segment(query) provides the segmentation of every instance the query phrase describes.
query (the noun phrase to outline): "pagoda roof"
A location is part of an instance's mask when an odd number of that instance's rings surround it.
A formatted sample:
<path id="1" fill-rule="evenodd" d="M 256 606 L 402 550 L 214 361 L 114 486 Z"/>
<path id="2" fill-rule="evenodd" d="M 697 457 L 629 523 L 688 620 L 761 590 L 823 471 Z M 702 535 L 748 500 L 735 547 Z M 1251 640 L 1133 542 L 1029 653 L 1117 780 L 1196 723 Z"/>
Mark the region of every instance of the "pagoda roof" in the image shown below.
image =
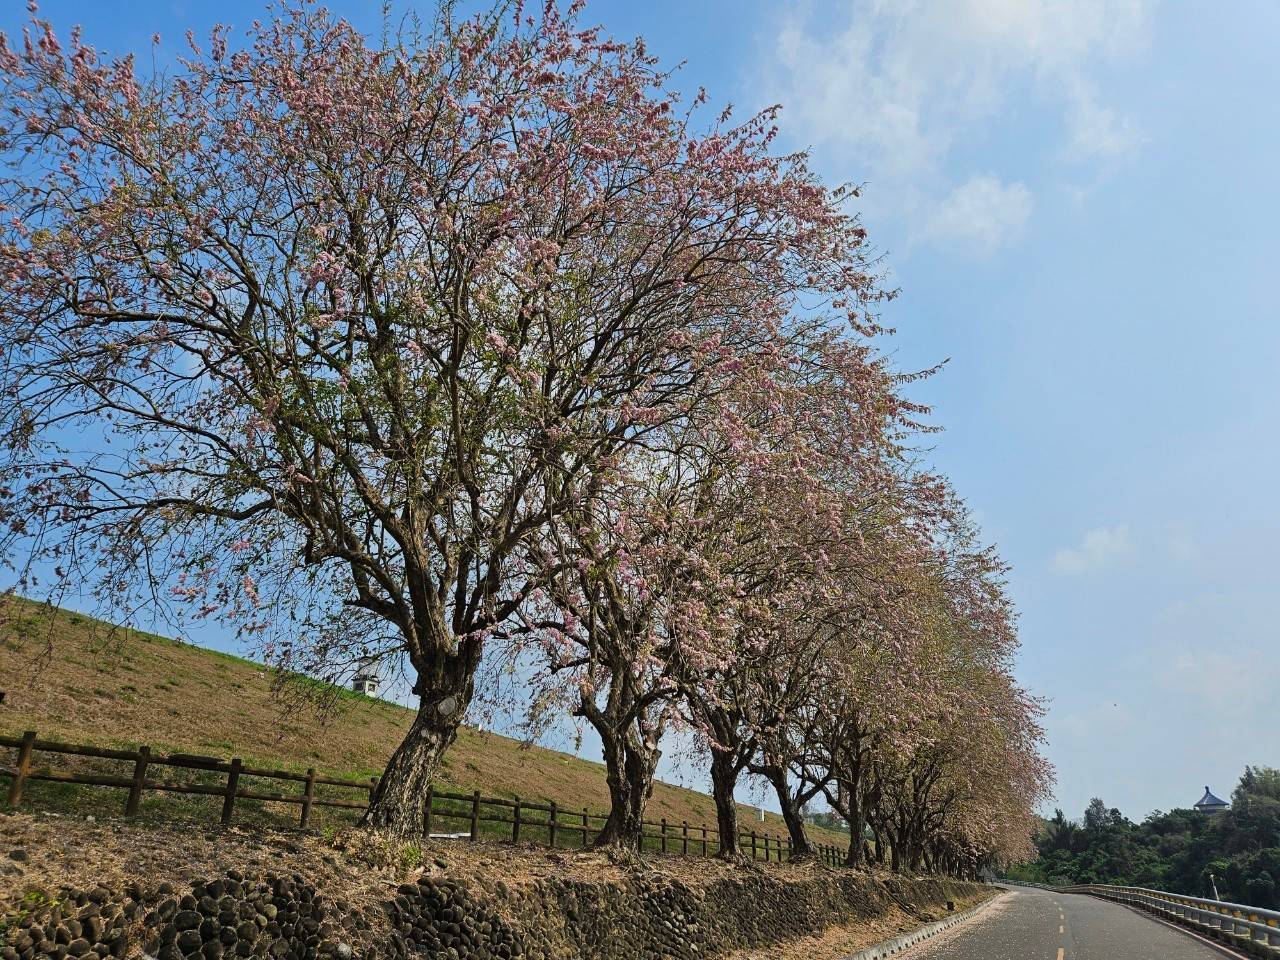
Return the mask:
<path id="1" fill-rule="evenodd" d="M 1227 802 L 1219 798 L 1212 793 L 1206 784 L 1203 797 L 1195 804 L 1195 808 L 1214 807 L 1226 807 L 1230 805 Z"/>

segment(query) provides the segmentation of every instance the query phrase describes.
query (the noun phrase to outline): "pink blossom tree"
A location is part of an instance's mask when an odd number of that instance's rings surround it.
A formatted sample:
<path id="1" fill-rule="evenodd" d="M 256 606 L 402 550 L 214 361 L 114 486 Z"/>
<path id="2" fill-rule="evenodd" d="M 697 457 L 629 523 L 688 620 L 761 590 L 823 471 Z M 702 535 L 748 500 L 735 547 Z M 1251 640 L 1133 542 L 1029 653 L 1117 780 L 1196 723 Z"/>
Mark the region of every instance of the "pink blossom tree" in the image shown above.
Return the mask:
<path id="1" fill-rule="evenodd" d="M 848 332 L 811 323 L 791 333 L 785 354 L 763 353 L 741 358 L 732 383 L 692 421 L 656 432 L 610 469 L 587 477 L 579 507 L 550 523 L 533 561 L 551 571 L 517 635 L 537 637 L 547 665 L 547 682 L 595 729 L 604 747 L 613 810 L 598 842 L 635 848 L 639 842 L 644 802 L 650 793 L 663 731 L 675 720 L 700 732 L 710 752 L 722 855 L 735 855 L 737 835 L 733 787 L 761 741 L 822 677 L 816 667 L 833 635 L 803 611 L 837 603 L 832 577 L 838 566 L 854 563 L 847 524 L 875 498 L 885 499 L 897 488 L 887 464 L 900 454 L 894 435 L 917 410 L 894 393 L 900 380 Z M 539 706 L 559 700 L 540 695 Z"/>
<path id="2" fill-rule="evenodd" d="M 548 570 L 545 589 L 533 595 L 522 614 L 524 625 L 513 632 L 515 655 L 534 648 L 544 666 L 534 679 L 542 690 L 533 700 L 534 709 L 565 709 L 591 726 L 601 742 L 610 797 L 610 814 L 595 842 L 600 846 L 635 852 L 641 848 L 645 805 L 650 798 L 664 734 L 677 719 L 673 665 L 686 653 L 681 598 L 693 583 L 682 541 L 690 529 L 690 472 L 698 453 L 674 436 L 661 453 L 632 458 L 627 470 L 599 472 L 590 479 L 579 506 L 549 527 L 546 541 L 532 551 L 531 564 Z"/>
<path id="3" fill-rule="evenodd" d="M 821 565 L 796 583 L 785 605 L 773 594 L 773 610 L 782 617 L 785 642 L 772 648 L 768 661 L 743 674 L 745 701 L 767 709 L 770 722 L 751 731 L 756 747 L 744 767 L 771 784 L 791 834 L 793 856 L 809 852 L 800 810 L 821 795 L 854 824 L 860 818 L 839 786 L 856 780 L 854 766 L 872 747 L 877 725 L 905 715 L 922 694 L 916 656 L 920 629 L 913 573 L 923 553 L 918 528 L 929 526 L 937 512 L 940 488 L 931 477 L 903 475 L 897 454 L 886 463 L 868 463 L 856 483 L 830 481 L 811 487 L 807 509 L 797 511 L 791 502 L 789 514 L 820 532 L 807 551 L 822 557 Z M 825 512 L 816 508 L 815 489 L 829 506 Z"/>
<path id="4" fill-rule="evenodd" d="M 893 868 L 975 877 L 982 867 L 1018 861 L 1032 855 L 1036 805 L 1047 799 L 1052 773 L 1041 755 L 1040 706 L 1006 676 L 996 671 L 970 677 L 963 710 L 922 725 L 919 740 L 906 751 L 886 752 L 876 767 L 878 805 L 873 813 L 888 844 Z"/>
<path id="5" fill-rule="evenodd" d="M 737 855 L 735 787 L 742 772 L 753 768 L 774 786 L 791 834 L 793 857 L 810 852 L 799 809 L 820 787 L 803 783 L 804 797 L 791 797 L 787 752 L 806 749 L 812 722 L 822 715 L 812 708 L 831 683 L 830 666 L 859 634 L 852 622 L 874 604 L 886 629 L 897 628 L 896 615 L 885 602 L 887 581 L 899 559 L 894 541 L 906 533 L 901 524 L 929 513 L 928 484 L 903 479 L 906 436 L 922 428 L 915 418 L 924 411 L 900 397 L 899 389 L 906 377 L 891 373 L 867 347 L 845 336 L 823 336 L 784 371 L 775 372 L 771 390 L 752 389 L 742 397 L 732 422 L 744 425 L 753 440 L 735 483 L 719 483 L 698 549 L 715 591 L 700 583 L 701 606 L 727 637 L 711 656 L 683 663 L 678 675 L 683 703 L 709 754 L 722 856 Z"/>
<path id="6" fill-rule="evenodd" d="M 490 15 L 376 43 L 304 2 L 253 28 L 240 49 L 220 27 L 170 74 L 139 78 L 133 56 L 106 58 L 73 31 L 67 42 L 35 14 L 20 44 L 0 43 L 1 146 L 14 161 L 0 180 L 0 393 L 6 554 L 29 576 L 46 560 L 59 581 L 87 580 L 111 603 L 187 604 L 197 615 L 231 620 L 281 666 L 323 673 L 369 655 L 403 655 L 410 667 L 418 715 L 380 782 L 367 820 L 402 831 L 421 830 L 424 790 L 469 704 L 487 639 L 543 584 L 547 569 L 524 560 L 527 543 L 580 502 L 584 479 L 659 428 L 676 424 L 718 395 L 743 356 L 784 349 L 794 308 L 862 323 L 871 283 L 861 230 L 808 171 L 802 156 L 776 157 L 772 112 L 733 127 L 726 116 L 702 127 L 663 90 L 666 77 L 641 45 L 620 45 L 548 7 L 536 19 Z"/>
<path id="7" fill-rule="evenodd" d="M 1017 643 L 1012 610 L 1003 586 L 1004 566 L 990 549 L 981 547 L 963 509 L 957 504 L 931 538 L 931 549 L 917 582 L 914 602 L 919 612 L 921 628 L 911 686 L 893 698 L 899 722 L 888 726 L 865 774 L 873 803 L 866 813 L 891 852 L 893 868 L 922 869 L 971 876 L 985 863 L 1015 855 L 1018 834 L 1032 822 L 1035 806 L 1044 800 L 1052 776 L 1040 753 L 1042 705 L 1018 686 L 1010 674 Z"/>
<path id="8" fill-rule="evenodd" d="M 828 684 L 822 689 L 821 706 L 813 735 L 801 757 L 799 776 L 819 786 L 828 806 L 844 820 L 849 836 L 845 864 L 857 868 L 865 863 L 864 834 L 881 796 L 881 785 L 875 774 L 877 765 L 895 741 L 909 735 L 911 710 L 920 698 L 917 675 L 879 645 L 867 644 L 842 652 L 830 673 Z"/>

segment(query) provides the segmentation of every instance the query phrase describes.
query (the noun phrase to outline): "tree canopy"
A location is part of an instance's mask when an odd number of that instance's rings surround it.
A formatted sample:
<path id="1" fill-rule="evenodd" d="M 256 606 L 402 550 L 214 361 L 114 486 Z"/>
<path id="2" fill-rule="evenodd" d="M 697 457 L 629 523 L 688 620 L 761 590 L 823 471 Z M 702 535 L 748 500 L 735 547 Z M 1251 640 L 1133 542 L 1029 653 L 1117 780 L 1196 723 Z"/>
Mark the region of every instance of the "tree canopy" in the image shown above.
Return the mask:
<path id="1" fill-rule="evenodd" d="M 898 866 L 966 873 L 1027 854 L 1032 812 L 1052 774 L 1040 755 L 1042 706 L 1012 678 L 1017 636 L 1000 558 L 981 540 L 951 484 L 919 464 L 927 411 L 906 396 L 918 372 L 895 370 L 881 346 L 880 306 L 891 299 L 849 190 L 824 186 L 803 155 L 776 150 L 778 111 L 707 114 L 705 94 L 683 104 L 642 42 L 618 43 L 550 2 L 534 16 L 515 3 L 460 21 L 446 4 L 427 28 L 409 20 L 375 40 L 304 0 L 236 36 L 220 26 L 167 73 L 139 76 L 133 56 L 106 56 L 73 31 L 65 42 L 35 11 L 19 45 L 0 37 L 0 148 L 10 161 L 0 179 L 0 544 L 24 591 L 84 584 L 127 617 L 145 606 L 230 623 L 276 667 L 338 683 L 370 660 L 407 664 L 418 713 L 372 797 L 367 824 L 408 834 L 421 832 L 431 779 L 476 698 L 482 667 L 510 663 L 530 671 L 533 709 L 588 721 L 603 741 L 614 810 L 599 842 L 634 850 L 665 734 L 678 727 L 710 758 L 725 856 L 734 856 L 733 789 L 744 770 L 763 776 L 778 793 L 797 857 L 808 852 L 801 809 L 823 795 L 847 817 L 851 863 L 862 862 L 865 830 Z"/>

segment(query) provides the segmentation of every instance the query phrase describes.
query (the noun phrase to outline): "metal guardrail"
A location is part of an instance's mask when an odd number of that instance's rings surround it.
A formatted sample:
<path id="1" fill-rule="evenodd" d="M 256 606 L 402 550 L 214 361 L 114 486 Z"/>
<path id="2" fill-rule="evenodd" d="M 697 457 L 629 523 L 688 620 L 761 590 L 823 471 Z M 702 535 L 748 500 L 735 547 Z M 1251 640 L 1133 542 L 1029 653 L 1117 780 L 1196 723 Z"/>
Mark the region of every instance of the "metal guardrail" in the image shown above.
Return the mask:
<path id="1" fill-rule="evenodd" d="M 1095 884 L 1047 888 L 1062 892 L 1087 894 L 1130 905 L 1162 916 L 1252 951 L 1262 956 L 1280 957 L 1280 912 L 1247 905 L 1176 894 L 1144 888 Z"/>

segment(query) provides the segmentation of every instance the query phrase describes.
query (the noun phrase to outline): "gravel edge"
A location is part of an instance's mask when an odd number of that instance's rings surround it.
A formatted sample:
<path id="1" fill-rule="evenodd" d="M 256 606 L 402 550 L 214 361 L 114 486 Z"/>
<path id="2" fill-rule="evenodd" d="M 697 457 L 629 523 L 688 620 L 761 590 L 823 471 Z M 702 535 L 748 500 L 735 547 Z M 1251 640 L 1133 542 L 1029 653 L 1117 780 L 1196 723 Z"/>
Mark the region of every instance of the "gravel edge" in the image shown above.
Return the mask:
<path id="1" fill-rule="evenodd" d="M 912 932 L 898 936 L 858 951 L 844 958 L 844 960 L 878 960 L 889 957 L 954 927 L 976 916 L 1001 897 L 997 894 L 975 906 L 945 919 L 928 924 Z"/>

